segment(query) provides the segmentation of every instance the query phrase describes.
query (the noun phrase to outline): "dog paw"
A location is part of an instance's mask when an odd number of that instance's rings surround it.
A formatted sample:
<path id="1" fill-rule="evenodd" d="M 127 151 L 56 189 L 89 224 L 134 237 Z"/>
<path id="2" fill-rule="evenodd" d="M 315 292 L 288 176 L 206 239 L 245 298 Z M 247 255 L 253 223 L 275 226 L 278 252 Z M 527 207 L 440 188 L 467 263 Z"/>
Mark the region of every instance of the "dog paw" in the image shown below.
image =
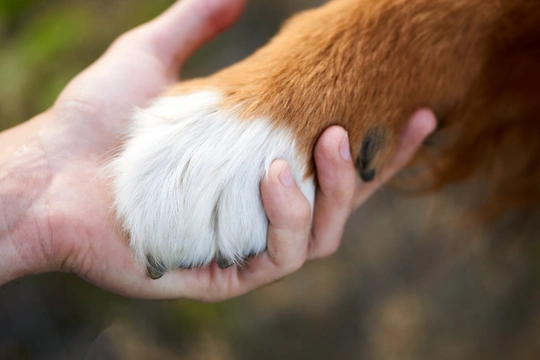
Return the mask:
<path id="1" fill-rule="evenodd" d="M 295 181 L 313 206 L 315 185 L 313 177 L 305 178 L 309 159 L 299 155 L 294 138 L 286 128 L 278 128 L 265 118 L 242 119 L 233 113 L 220 108 L 222 97 L 218 91 L 200 91 L 186 95 L 159 98 L 150 107 L 138 111 L 120 154 L 111 163 L 116 214 L 129 238 L 136 257 L 147 264 L 149 276 L 159 278 L 167 269 L 204 267 L 215 260 L 221 268 L 240 264 L 248 257 L 261 253 L 266 248 L 267 220 L 259 193 L 260 182 L 274 159 L 282 159 L 288 162 Z"/>

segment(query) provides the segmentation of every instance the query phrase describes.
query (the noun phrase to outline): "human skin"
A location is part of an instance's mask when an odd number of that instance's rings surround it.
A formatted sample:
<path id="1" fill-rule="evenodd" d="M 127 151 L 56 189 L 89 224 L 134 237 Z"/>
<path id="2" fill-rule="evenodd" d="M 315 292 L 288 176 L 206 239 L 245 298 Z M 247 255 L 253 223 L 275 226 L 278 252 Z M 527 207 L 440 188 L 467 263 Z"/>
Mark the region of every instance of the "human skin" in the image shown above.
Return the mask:
<path id="1" fill-rule="evenodd" d="M 204 301 L 218 301 L 230 298 L 275 281 L 297 270 L 305 261 L 327 257 L 336 251 L 339 246 L 345 224 L 352 211 L 359 206 L 384 183 L 407 163 L 435 127 L 435 119 L 430 111 L 420 110 L 411 117 L 404 131 L 394 156 L 373 182 L 358 185 L 356 172 L 351 159 L 346 131 L 336 125 L 327 129 L 319 139 L 314 152 L 319 185 L 312 216 L 308 201 L 289 178 L 286 163 L 278 159 L 272 163 L 268 175 L 261 183 L 261 194 L 269 222 L 267 251 L 248 262 L 243 268 L 233 267 L 222 270 L 215 263 L 205 268 L 167 272 L 160 280 L 152 280 L 147 276 L 145 267 L 134 259 L 128 243 L 119 230 L 114 217 L 109 183 L 104 168 L 111 155 L 120 144 L 122 133 L 129 123 L 129 115 L 134 105 L 142 107 L 169 85 L 177 81 L 177 74 L 182 64 L 194 50 L 231 24 L 237 18 L 246 0 L 182 0 L 155 19 L 119 37 L 103 56 L 69 83 L 49 110 L 16 127 L 0 133 L 0 285 L 17 278 L 39 273 L 58 271 L 72 272 L 89 282 L 115 293 L 130 297 L 158 299 L 169 298 L 189 298 Z"/>

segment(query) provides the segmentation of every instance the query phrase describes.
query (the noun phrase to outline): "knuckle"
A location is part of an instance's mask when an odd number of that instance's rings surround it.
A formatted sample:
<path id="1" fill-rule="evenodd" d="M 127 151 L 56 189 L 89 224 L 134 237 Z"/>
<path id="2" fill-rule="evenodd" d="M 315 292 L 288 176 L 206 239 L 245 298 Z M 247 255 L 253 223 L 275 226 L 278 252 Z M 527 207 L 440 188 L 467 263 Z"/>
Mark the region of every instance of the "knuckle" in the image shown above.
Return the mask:
<path id="1" fill-rule="evenodd" d="M 151 34 L 154 32 L 148 31 L 150 24 L 144 24 L 128 31 L 122 34 L 117 38 L 113 41 L 112 48 L 124 48 L 127 46 L 131 46 L 134 44 L 144 44 L 152 42 Z"/>
<path id="2" fill-rule="evenodd" d="M 129 42 L 133 41 L 133 39 L 138 37 L 137 32 L 138 34 L 137 28 L 128 31 L 122 34 L 116 38 L 112 44 L 112 47 L 120 47 Z"/>
<path id="3" fill-rule="evenodd" d="M 318 251 L 317 258 L 325 258 L 329 257 L 333 255 L 338 251 L 340 243 L 338 242 L 334 243 L 333 243 Z"/>
<path id="4" fill-rule="evenodd" d="M 295 223 L 301 228 L 306 228 L 310 226 L 311 222 L 311 211 L 312 213 L 311 205 L 306 201 L 302 202 L 299 206 L 295 208 L 294 217 Z"/>
<path id="5" fill-rule="evenodd" d="M 286 267 L 285 265 L 284 270 L 285 274 L 291 274 L 295 272 L 301 268 L 305 262 L 308 254 L 302 253 L 303 254 L 299 255 L 293 257 L 288 261 Z"/>
<path id="6" fill-rule="evenodd" d="M 272 253 L 271 260 L 275 267 L 279 269 L 278 271 L 281 276 L 284 276 L 292 273 L 299 269 L 305 262 L 307 258 L 307 246 L 303 245 L 301 246 L 296 246 L 292 247 L 290 246 L 272 249 Z"/>
<path id="7" fill-rule="evenodd" d="M 288 211 L 281 214 L 279 219 L 274 219 L 272 225 L 276 228 L 281 230 L 285 230 L 297 232 L 302 231 L 309 228 L 311 224 L 311 205 L 306 201 L 299 204 L 294 205 L 289 207 Z"/>
<path id="8" fill-rule="evenodd" d="M 314 260 L 326 258 L 331 256 L 335 254 L 338 250 L 340 246 L 341 242 L 341 234 L 336 235 L 338 236 L 324 239 L 318 239 L 314 234 L 311 240 L 311 244 L 312 244 L 310 252 L 310 259 Z"/>
<path id="9" fill-rule="evenodd" d="M 352 207 L 351 202 L 353 198 L 356 191 L 356 174 L 352 177 L 347 174 L 336 174 L 331 178 L 327 178 L 321 181 L 321 189 L 326 198 L 331 199 L 335 202 L 342 204 L 345 207 Z"/>

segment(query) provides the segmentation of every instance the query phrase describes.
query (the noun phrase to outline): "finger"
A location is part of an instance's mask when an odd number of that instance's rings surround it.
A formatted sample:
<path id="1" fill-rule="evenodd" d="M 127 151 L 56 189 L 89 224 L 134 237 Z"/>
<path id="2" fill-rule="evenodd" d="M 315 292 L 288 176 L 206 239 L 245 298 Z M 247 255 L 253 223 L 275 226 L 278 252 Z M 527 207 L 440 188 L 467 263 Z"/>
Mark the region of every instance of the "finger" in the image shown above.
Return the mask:
<path id="1" fill-rule="evenodd" d="M 281 160 L 276 160 L 269 169 L 268 176 L 262 181 L 262 198 L 269 221 L 267 251 L 269 260 L 275 265 L 282 268 L 285 273 L 292 272 L 301 266 L 305 260 L 311 219 L 311 206 L 294 181 L 287 163 Z"/>
<path id="2" fill-rule="evenodd" d="M 236 20 L 245 6 L 246 0 L 179 0 L 165 12 L 149 23 L 146 28 L 150 39 L 154 44 L 157 57 L 168 65 L 171 71 L 177 71 L 182 63 L 199 47 L 228 27 Z"/>
<path id="3" fill-rule="evenodd" d="M 239 273 L 240 279 L 245 291 L 277 280 L 295 271 L 302 266 L 306 259 L 311 219 L 311 206 L 292 178 L 287 163 L 282 160 L 276 160 L 271 165 L 267 176 L 261 183 L 261 194 L 266 213 L 269 221 L 267 240 L 267 251 L 262 255 L 251 260 L 243 272 Z"/>
<path id="4" fill-rule="evenodd" d="M 317 171 L 318 185 L 315 202 L 312 234 L 308 258 L 313 259 L 325 257 L 334 253 L 339 246 L 345 224 L 351 212 L 356 186 L 356 173 L 351 158 L 349 142 L 347 134 L 343 128 L 335 126 L 326 130 L 321 136 L 316 145 L 314 153 Z"/>
<path id="5" fill-rule="evenodd" d="M 384 166 L 375 180 L 368 183 L 361 183 L 355 201 L 355 207 L 359 206 L 395 174 L 407 165 L 428 135 L 432 133 L 436 127 L 436 119 L 434 114 L 428 109 L 421 109 L 414 113 L 406 126 L 393 156 L 389 162 Z"/>

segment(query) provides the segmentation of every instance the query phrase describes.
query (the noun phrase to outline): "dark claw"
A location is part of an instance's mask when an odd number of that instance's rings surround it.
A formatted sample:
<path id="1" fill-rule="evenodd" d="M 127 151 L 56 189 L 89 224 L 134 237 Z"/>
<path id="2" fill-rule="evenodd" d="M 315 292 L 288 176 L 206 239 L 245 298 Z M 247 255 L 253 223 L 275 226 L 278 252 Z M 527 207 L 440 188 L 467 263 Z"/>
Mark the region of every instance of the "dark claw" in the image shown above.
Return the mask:
<path id="1" fill-rule="evenodd" d="M 189 270 L 194 269 L 198 267 L 197 265 L 180 265 L 179 268 L 185 270 Z"/>
<path id="2" fill-rule="evenodd" d="M 361 170 L 360 175 L 363 181 L 368 182 L 372 181 L 374 179 L 375 175 L 375 170 L 373 169 L 371 170 L 362 171 Z"/>
<path id="3" fill-rule="evenodd" d="M 162 262 L 155 260 L 153 257 L 149 256 L 147 258 L 148 265 L 147 263 L 147 272 L 148 276 L 152 278 L 154 280 L 156 280 L 162 277 L 166 271 L 166 269 Z"/>
<path id="4" fill-rule="evenodd" d="M 218 266 L 222 269 L 226 269 L 234 265 L 234 262 L 231 261 L 220 256 L 217 259 Z"/>
<path id="5" fill-rule="evenodd" d="M 377 153 L 384 145 L 386 136 L 384 130 L 378 126 L 367 131 L 364 138 L 356 165 L 360 176 L 366 182 L 374 180 L 375 174 L 375 170 L 373 169 L 368 170 L 368 168 L 373 167 L 373 162 Z"/>
<path id="6" fill-rule="evenodd" d="M 259 254 L 252 252 L 250 253 L 244 257 L 244 260 L 248 260 L 254 258 L 259 255 Z"/>

